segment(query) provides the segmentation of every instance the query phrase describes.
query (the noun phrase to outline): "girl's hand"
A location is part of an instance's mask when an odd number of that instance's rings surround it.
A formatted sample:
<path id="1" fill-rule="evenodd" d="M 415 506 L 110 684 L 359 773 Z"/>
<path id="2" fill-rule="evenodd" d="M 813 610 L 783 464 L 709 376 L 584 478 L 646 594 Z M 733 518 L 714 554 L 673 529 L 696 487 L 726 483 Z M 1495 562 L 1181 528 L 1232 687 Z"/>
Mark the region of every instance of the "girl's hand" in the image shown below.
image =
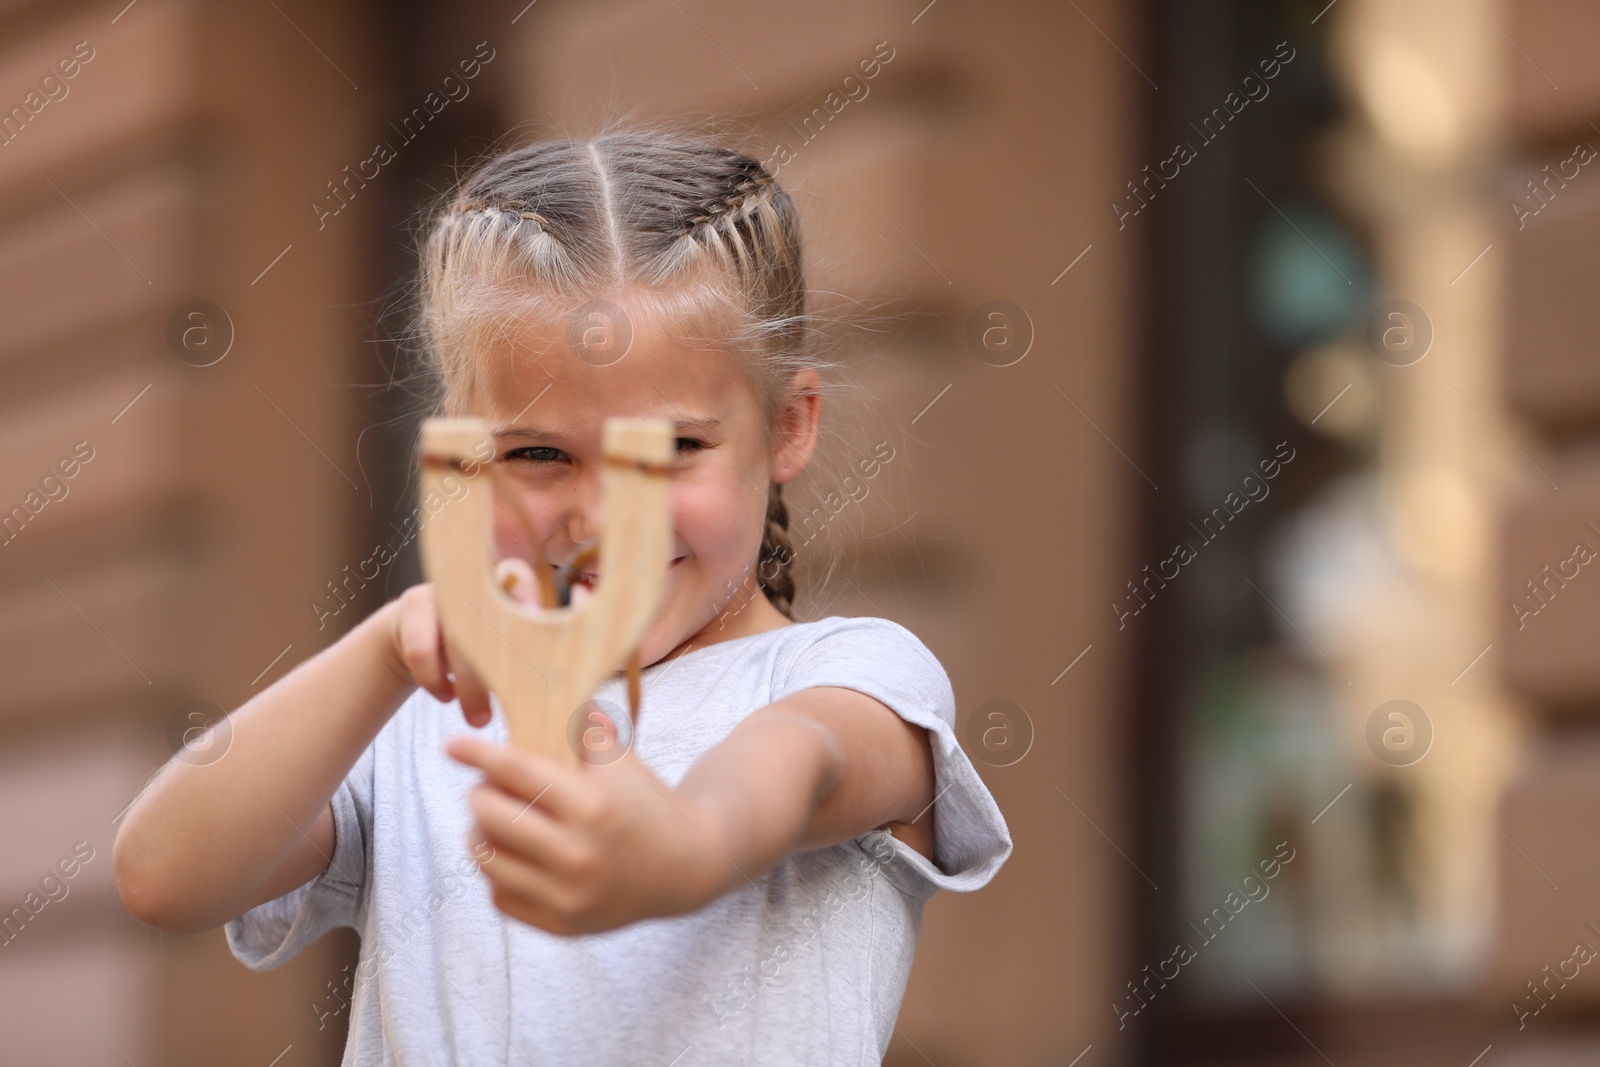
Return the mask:
<path id="1" fill-rule="evenodd" d="M 492 715 L 488 689 L 465 658 L 450 645 L 441 628 L 432 584 L 423 583 L 409 589 L 383 610 L 390 612 L 390 667 L 399 677 L 422 687 L 442 703 L 458 698 L 467 724 L 480 728 L 488 725 Z M 497 562 L 494 579 L 512 598 L 538 613 L 538 592 L 532 567 L 522 559 L 508 558 Z M 591 597 L 590 589 L 580 586 L 573 591 L 572 606 L 580 607 Z"/>
<path id="2" fill-rule="evenodd" d="M 490 882 L 494 903 L 506 914 L 552 933 L 571 935 L 609 930 L 643 918 L 684 914 L 704 905 L 745 880 L 714 842 L 719 833 L 708 811 L 667 787 L 629 751 L 610 763 L 569 767 L 533 751 L 497 746 L 470 737 L 455 737 L 445 746 L 448 756 L 484 771 L 487 778 L 468 797 L 477 821 L 470 837 L 484 840 L 494 851 L 479 864 Z M 474 840 L 468 840 L 476 855 L 484 852 Z"/>
<path id="3" fill-rule="evenodd" d="M 449 645 L 441 628 L 432 584 L 423 583 L 409 588 L 394 602 L 382 609 L 390 613 L 389 638 L 390 665 L 397 675 L 425 689 L 442 703 L 458 699 L 468 725 L 481 728 L 489 724 L 492 714 L 488 689 L 463 657 Z"/>

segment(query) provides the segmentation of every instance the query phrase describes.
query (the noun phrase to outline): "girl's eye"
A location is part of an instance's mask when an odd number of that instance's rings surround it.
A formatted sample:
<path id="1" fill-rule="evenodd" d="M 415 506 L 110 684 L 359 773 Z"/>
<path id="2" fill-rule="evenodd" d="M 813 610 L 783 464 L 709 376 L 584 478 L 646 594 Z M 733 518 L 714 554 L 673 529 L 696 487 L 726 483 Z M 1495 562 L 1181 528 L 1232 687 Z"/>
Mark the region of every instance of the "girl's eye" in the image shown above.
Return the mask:
<path id="1" fill-rule="evenodd" d="M 526 461 L 541 463 L 559 462 L 563 457 L 561 450 L 545 446 L 529 446 L 510 450 L 502 457 L 505 462 Z"/>
<path id="2" fill-rule="evenodd" d="M 558 449 L 546 446 L 525 446 L 508 451 L 502 458 L 504 462 L 514 462 L 521 461 L 541 464 L 562 462 L 567 456 Z M 680 437 L 676 440 L 676 452 L 680 457 L 692 454 L 701 450 L 705 447 L 704 443 L 696 439 Z"/>

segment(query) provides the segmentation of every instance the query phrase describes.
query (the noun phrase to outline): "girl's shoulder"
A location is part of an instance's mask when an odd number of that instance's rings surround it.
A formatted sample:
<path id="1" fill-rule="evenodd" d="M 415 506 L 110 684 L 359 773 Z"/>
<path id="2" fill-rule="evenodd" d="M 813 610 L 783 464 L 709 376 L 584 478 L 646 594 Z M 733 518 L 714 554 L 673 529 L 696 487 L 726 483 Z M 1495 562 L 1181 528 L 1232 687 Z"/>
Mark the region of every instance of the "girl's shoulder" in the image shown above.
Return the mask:
<path id="1" fill-rule="evenodd" d="M 796 622 L 766 631 L 690 650 L 678 658 L 687 662 L 696 658 L 709 668 L 712 661 L 725 658 L 767 662 L 778 679 L 801 665 L 822 661 L 838 664 L 874 664 L 880 669 L 900 668 L 937 676 L 949 683 L 937 658 L 913 632 L 893 620 L 871 616 L 830 616 L 815 620 Z M 670 670 L 672 661 L 657 666 Z"/>
<path id="2" fill-rule="evenodd" d="M 884 618 L 831 616 L 820 619 L 793 623 L 765 631 L 702 646 L 645 669 L 645 687 L 669 698 L 710 688 L 720 697 L 742 693 L 741 706 L 756 707 L 808 687 L 839 687 L 855 689 L 891 704 L 924 709 L 953 722 L 955 700 L 946 671 L 925 644 L 905 626 Z"/>
<path id="3" fill-rule="evenodd" d="M 793 654 L 804 655 L 828 654 L 917 661 L 942 671 L 939 662 L 928 647 L 911 630 L 893 620 L 872 616 L 830 616 L 819 620 L 795 623 L 772 632 L 783 635 L 783 644 Z"/>
<path id="4" fill-rule="evenodd" d="M 911 654 L 933 657 L 927 647 L 911 630 L 892 620 L 874 616 L 828 616 L 817 620 L 799 621 L 725 643 L 735 646 L 742 642 L 760 643 L 788 649 L 806 648 L 821 645 L 858 641 L 890 653 Z"/>
<path id="5" fill-rule="evenodd" d="M 782 693 L 815 686 L 840 686 L 865 692 L 900 710 L 913 705 L 950 722 L 955 718 L 955 699 L 947 673 L 927 645 L 905 626 L 882 617 L 843 617 L 835 616 L 782 628 L 783 643 L 773 665 L 775 689 Z"/>
<path id="6" fill-rule="evenodd" d="M 874 616 L 829 616 L 820 619 L 794 623 L 775 632 L 791 633 L 806 638 L 843 634 L 865 635 L 879 637 L 890 637 L 895 640 L 909 640 L 918 647 L 925 648 L 917 637 L 905 626 L 890 619 Z"/>

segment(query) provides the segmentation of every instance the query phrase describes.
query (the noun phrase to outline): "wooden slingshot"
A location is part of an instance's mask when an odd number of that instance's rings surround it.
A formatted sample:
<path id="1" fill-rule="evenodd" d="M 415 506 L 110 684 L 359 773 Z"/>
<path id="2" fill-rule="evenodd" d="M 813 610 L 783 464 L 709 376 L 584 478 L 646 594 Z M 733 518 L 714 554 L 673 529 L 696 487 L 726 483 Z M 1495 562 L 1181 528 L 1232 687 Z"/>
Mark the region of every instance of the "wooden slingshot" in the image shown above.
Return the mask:
<path id="1" fill-rule="evenodd" d="M 608 418 L 603 426 L 603 489 L 607 504 L 599 550 L 606 567 L 591 600 L 579 608 L 553 608 L 547 595 L 545 611 L 536 615 L 515 601 L 494 581 L 490 525 L 493 486 L 479 475 L 496 470 L 472 451 L 491 436 L 489 424 L 481 419 L 432 418 L 423 423 L 421 441 L 421 493 L 437 492 L 453 501 L 437 512 L 421 530 L 422 563 L 434 590 L 440 621 L 452 649 L 466 660 L 498 697 L 508 721 L 510 741 L 575 766 L 582 761 L 579 746 L 571 742 L 571 726 L 598 686 L 628 662 L 658 608 L 665 586 L 671 540 L 670 479 L 673 439 L 670 421 Z M 444 480 L 454 474 L 470 480 L 465 496 L 444 492 Z M 548 565 L 534 561 L 541 589 L 551 589 Z"/>

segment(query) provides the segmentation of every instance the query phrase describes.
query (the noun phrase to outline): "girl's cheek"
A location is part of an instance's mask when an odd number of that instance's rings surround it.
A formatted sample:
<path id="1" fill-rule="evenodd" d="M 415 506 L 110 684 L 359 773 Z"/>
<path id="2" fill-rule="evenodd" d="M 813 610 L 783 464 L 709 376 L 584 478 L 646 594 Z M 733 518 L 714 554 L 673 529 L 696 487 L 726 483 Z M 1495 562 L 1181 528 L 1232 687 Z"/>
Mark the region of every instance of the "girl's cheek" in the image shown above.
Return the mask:
<path id="1" fill-rule="evenodd" d="M 722 564 L 741 561 L 751 533 L 759 540 L 759 521 L 746 516 L 743 508 L 734 506 L 723 497 L 716 501 L 700 501 L 697 506 L 687 511 L 679 528 L 681 534 L 696 554 L 709 563 Z"/>
<path id="2" fill-rule="evenodd" d="M 503 554 L 526 555 L 528 547 L 526 530 L 514 507 L 499 494 L 505 490 L 497 489 L 491 513 L 491 526 L 496 545 Z M 529 491 L 513 482 L 519 503 L 537 529 L 543 531 L 549 529 L 555 521 L 550 505 L 542 494 Z"/>
<path id="3" fill-rule="evenodd" d="M 518 524 L 507 515 L 502 507 L 496 506 L 493 513 L 492 530 L 497 553 L 501 557 L 523 557 L 526 553 L 525 538 Z"/>
<path id="4" fill-rule="evenodd" d="M 708 554 L 715 540 L 719 522 L 717 505 L 722 496 L 714 485 L 709 485 L 702 474 L 697 478 L 680 478 L 674 497 L 674 530 L 698 556 Z"/>

